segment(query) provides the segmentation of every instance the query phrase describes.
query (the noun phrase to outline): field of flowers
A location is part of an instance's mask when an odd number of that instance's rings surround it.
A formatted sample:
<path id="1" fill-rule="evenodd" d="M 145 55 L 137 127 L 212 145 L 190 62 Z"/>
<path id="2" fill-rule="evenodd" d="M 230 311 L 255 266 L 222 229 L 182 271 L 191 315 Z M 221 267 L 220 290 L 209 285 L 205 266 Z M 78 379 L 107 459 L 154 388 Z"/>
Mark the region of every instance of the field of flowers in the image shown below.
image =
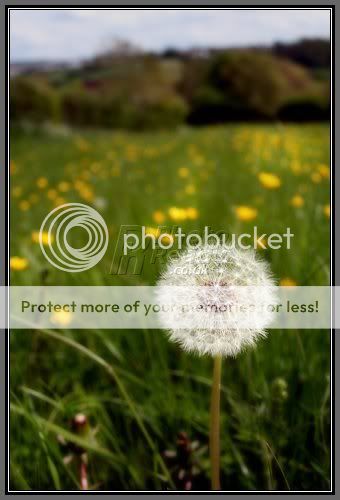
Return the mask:
<path id="1" fill-rule="evenodd" d="M 112 257 L 121 225 L 145 225 L 148 233 L 158 235 L 158 225 L 166 226 L 171 240 L 171 227 L 180 225 L 185 233 L 201 230 L 206 226 L 229 233 L 252 232 L 256 224 L 259 234 L 284 233 L 288 226 L 294 235 L 291 248 L 271 249 L 260 243 L 257 249 L 269 263 L 277 282 L 283 285 L 329 285 L 330 171 L 329 130 L 326 125 L 253 125 L 249 124 L 194 129 L 184 128 L 175 132 L 139 133 L 90 131 L 81 133 L 51 126 L 39 129 L 13 130 L 11 141 L 10 187 L 11 203 L 11 285 L 146 285 L 155 283 L 161 269 L 161 264 L 148 264 L 139 275 L 112 274 Z M 199 358 L 180 351 L 161 331 L 70 330 L 67 313 L 54 318 L 65 330 L 20 330 L 11 332 L 11 487 L 15 489 L 80 489 L 85 474 L 90 488 L 102 490 L 210 489 L 207 429 L 212 362 L 209 357 Z M 247 351 L 234 359 L 228 357 L 223 364 L 221 446 L 222 488 L 228 490 L 323 490 L 329 488 L 330 469 L 329 354 L 330 342 L 329 331 L 275 330 L 253 350 Z M 93 268 L 82 273 L 62 272 L 48 264 L 39 247 L 39 230 L 43 219 L 53 208 L 67 202 L 81 202 L 92 206 L 101 213 L 109 228 L 110 243 L 104 259 Z M 80 247 L 84 235 L 76 236 Z"/>

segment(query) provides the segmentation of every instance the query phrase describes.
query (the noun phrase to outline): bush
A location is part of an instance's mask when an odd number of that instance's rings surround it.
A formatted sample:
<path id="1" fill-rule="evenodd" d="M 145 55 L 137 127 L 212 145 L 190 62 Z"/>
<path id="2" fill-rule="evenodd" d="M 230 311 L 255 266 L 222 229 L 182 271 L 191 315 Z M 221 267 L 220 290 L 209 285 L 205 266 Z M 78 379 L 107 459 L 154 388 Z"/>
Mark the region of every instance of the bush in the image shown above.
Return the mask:
<path id="1" fill-rule="evenodd" d="M 101 117 L 101 101 L 95 94 L 91 94 L 81 89 L 75 89 L 69 90 L 62 95 L 62 113 L 64 121 L 75 126 L 87 126 L 91 127 L 100 125 Z"/>
<path id="2" fill-rule="evenodd" d="M 225 121 L 226 117 L 225 100 L 223 93 L 214 88 L 206 86 L 199 89 L 198 90 L 193 97 L 191 111 L 188 118 L 188 121 L 193 124 L 217 123 Z"/>
<path id="3" fill-rule="evenodd" d="M 230 121 L 244 121 L 252 119 L 255 120 L 261 118 L 261 114 L 254 110 L 244 105 L 243 101 L 236 97 L 231 98 L 230 96 L 225 95 L 220 91 L 213 87 L 205 86 L 198 90 L 195 95 L 192 102 L 191 111 L 188 118 L 189 123 L 198 125 L 201 124 L 222 123 Z"/>
<path id="4" fill-rule="evenodd" d="M 178 96 L 174 95 L 169 96 L 163 96 L 156 100 L 142 101 L 136 102 L 136 104 L 131 110 L 129 128 L 142 129 L 165 129 L 174 128 L 184 122 L 188 112 L 188 107 L 184 100 Z"/>
<path id="5" fill-rule="evenodd" d="M 304 122 L 309 121 L 324 121 L 330 119 L 330 111 L 329 104 L 327 103 L 319 97 L 309 96 L 304 96 L 291 99 L 284 104 L 280 109 L 278 113 L 278 118 L 284 121 Z"/>
<path id="6" fill-rule="evenodd" d="M 136 108 L 131 101 L 126 95 L 107 95 L 102 97 L 101 95 L 99 109 L 99 126 L 103 128 L 112 129 L 132 129 L 136 128 Z"/>
<path id="7" fill-rule="evenodd" d="M 284 85 L 284 81 L 278 69 L 276 61 L 274 57 L 266 53 L 251 51 L 235 51 L 224 53 L 216 57 L 212 64 L 208 77 L 209 84 L 224 94 L 228 107 L 234 108 L 244 112 L 248 110 L 249 117 L 256 115 L 269 118 L 273 117 L 278 109 Z"/>
<path id="8" fill-rule="evenodd" d="M 49 121 L 53 122 L 58 121 L 60 114 L 60 105 L 57 93 L 42 82 L 32 80 L 26 77 L 18 77 L 11 82 L 10 87 L 10 116 L 13 121 L 21 120 L 30 121 L 34 123 L 39 123 L 43 121 Z"/>
<path id="9" fill-rule="evenodd" d="M 165 60 L 155 55 L 116 56 L 111 60 L 101 60 L 100 64 L 95 63 L 73 70 L 39 73 L 17 77 L 11 83 L 11 119 L 39 124 L 44 121 L 55 121 L 61 118 L 65 123 L 75 127 L 116 128 L 137 130 L 173 128 L 185 122 L 196 125 L 237 121 L 284 120 L 323 120 L 328 118 L 329 106 L 327 102 L 328 71 L 324 68 L 317 68 L 318 78 L 308 69 L 285 58 L 276 56 L 267 49 L 232 49 L 225 51 L 209 51 L 202 55 L 188 54 L 180 60 L 175 58 Z"/>
<path id="10" fill-rule="evenodd" d="M 74 89 L 63 94 L 62 103 L 63 117 L 66 122 L 76 126 L 84 126 L 110 128 L 145 129 L 168 128 L 172 128 L 184 122 L 187 112 L 187 105 L 183 99 L 175 95 L 158 97 L 151 100 L 142 98 L 129 99 L 127 95 L 106 95 L 106 96 L 95 94 L 81 90 Z"/>

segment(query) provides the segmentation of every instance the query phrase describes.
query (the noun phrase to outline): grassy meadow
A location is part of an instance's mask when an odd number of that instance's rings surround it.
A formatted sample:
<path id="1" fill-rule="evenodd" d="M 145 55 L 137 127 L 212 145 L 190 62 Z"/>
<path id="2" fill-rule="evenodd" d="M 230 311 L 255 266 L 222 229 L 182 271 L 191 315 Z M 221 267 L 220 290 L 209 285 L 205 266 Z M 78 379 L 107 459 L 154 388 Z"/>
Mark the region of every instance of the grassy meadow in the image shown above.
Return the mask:
<path id="1" fill-rule="evenodd" d="M 180 225 L 185 232 L 202 230 L 205 226 L 231 233 L 251 232 L 256 224 L 260 233 L 284 233 L 289 226 L 294 236 L 291 250 L 257 249 L 269 263 L 278 283 L 295 285 L 329 285 L 330 191 L 329 127 L 325 125 L 242 124 L 199 128 L 184 127 L 176 131 L 135 133 L 93 130 L 79 132 L 57 127 L 13 130 L 11 137 L 11 285 L 148 285 L 156 282 L 162 265 L 146 265 L 140 275 L 117 275 L 109 273 L 120 225 L 146 225 L 152 233 L 160 224 L 169 227 Z M 67 319 L 63 318 L 64 330 L 12 330 L 10 337 L 11 362 L 10 383 L 11 412 L 10 435 L 11 461 L 11 489 L 79 490 L 80 456 L 86 454 L 89 488 L 99 490 L 184 489 L 187 480 L 192 482 L 192 490 L 210 490 L 209 456 L 207 447 L 212 359 L 188 354 L 169 342 L 163 331 L 73 330 L 67 328 Z M 221 442 L 222 488 L 226 490 L 324 490 L 330 487 L 330 337 L 326 330 L 273 330 L 257 347 L 223 363 Z M 42 221 L 51 209 L 65 202 L 80 202 L 91 205 L 101 213 L 109 228 L 110 242 L 105 258 L 93 268 L 83 273 L 64 273 L 49 265 L 39 247 L 37 236 Z M 73 421 L 77 414 L 86 415 L 87 425 L 79 429 Z"/>

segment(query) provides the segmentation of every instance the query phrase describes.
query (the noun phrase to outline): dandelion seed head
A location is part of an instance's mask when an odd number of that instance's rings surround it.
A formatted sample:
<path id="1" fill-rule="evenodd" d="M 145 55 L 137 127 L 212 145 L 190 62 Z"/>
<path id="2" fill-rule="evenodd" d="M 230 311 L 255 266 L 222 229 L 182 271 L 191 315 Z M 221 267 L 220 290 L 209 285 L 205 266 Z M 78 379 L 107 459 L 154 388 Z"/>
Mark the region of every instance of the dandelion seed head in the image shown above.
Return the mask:
<path id="1" fill-rule="evenodd" d="M 217 245 L 207 245 L 192 247 L 170 260 L 158 283 L 158 300 L 162 306 L 160 316 L 161 324 L 168 332 L 170 340 L 176 342 L 186 351 L 212 355 L 235 356 L 246 347 L 254 345 L 259 338 L 266 336 L 266 330 L 273 319 L 273 307 L 277 303 L 275 284 L 270 272 L 268 264 L 253 251 L 246 251 L 221 243 Z"/>

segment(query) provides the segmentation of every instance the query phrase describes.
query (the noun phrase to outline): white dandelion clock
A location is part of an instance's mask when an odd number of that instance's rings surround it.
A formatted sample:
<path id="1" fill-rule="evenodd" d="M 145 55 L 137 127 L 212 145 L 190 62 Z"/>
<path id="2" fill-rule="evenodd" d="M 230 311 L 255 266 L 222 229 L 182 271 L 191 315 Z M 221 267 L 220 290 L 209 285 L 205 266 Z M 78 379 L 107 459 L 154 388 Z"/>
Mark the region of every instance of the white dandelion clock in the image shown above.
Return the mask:
<path id="1" fill-rule="evenodd" d="M 220 389 L 222 356 L 235 356 L 248 346 L 252 346 L 262 337 L 266 336 L 266 330 L 272 322 L 277 301 L 274 282 L 267 264 L 253 251 L 245 251 L 223 244 L 199 246 L 190 248 L 177 257 L 172 259 L 158 282 L 158 300 L 161 306 L 160 319 L 163 327 L 168 331 L 170 339 L 176 342 L 187 351 L 203 355 L 208 354 L 214 356 L 214 366 L 211 399 L 210 435 L 209 442 L 211 469 L 212 490 L 220 490 Z"/>
<path id="2" fill-rule="evenodd" d="M 202 354 L 234 356 L 248 346 L 254 345 L 257 340 L 266 335 L 266 330 L 273 319 L 276 301 L 275 287 L 268 265 L 252 251 L 242 251 L 237 248 L 220 244 L 221 245 L 207 245 L 188 249 L 177 258 L 172 259 L 158 282 L 158 300 L 162 305 L 160 317 L 162 325 L 169 333 L 170 339 L 180 344 L 185 350 Z"/>

